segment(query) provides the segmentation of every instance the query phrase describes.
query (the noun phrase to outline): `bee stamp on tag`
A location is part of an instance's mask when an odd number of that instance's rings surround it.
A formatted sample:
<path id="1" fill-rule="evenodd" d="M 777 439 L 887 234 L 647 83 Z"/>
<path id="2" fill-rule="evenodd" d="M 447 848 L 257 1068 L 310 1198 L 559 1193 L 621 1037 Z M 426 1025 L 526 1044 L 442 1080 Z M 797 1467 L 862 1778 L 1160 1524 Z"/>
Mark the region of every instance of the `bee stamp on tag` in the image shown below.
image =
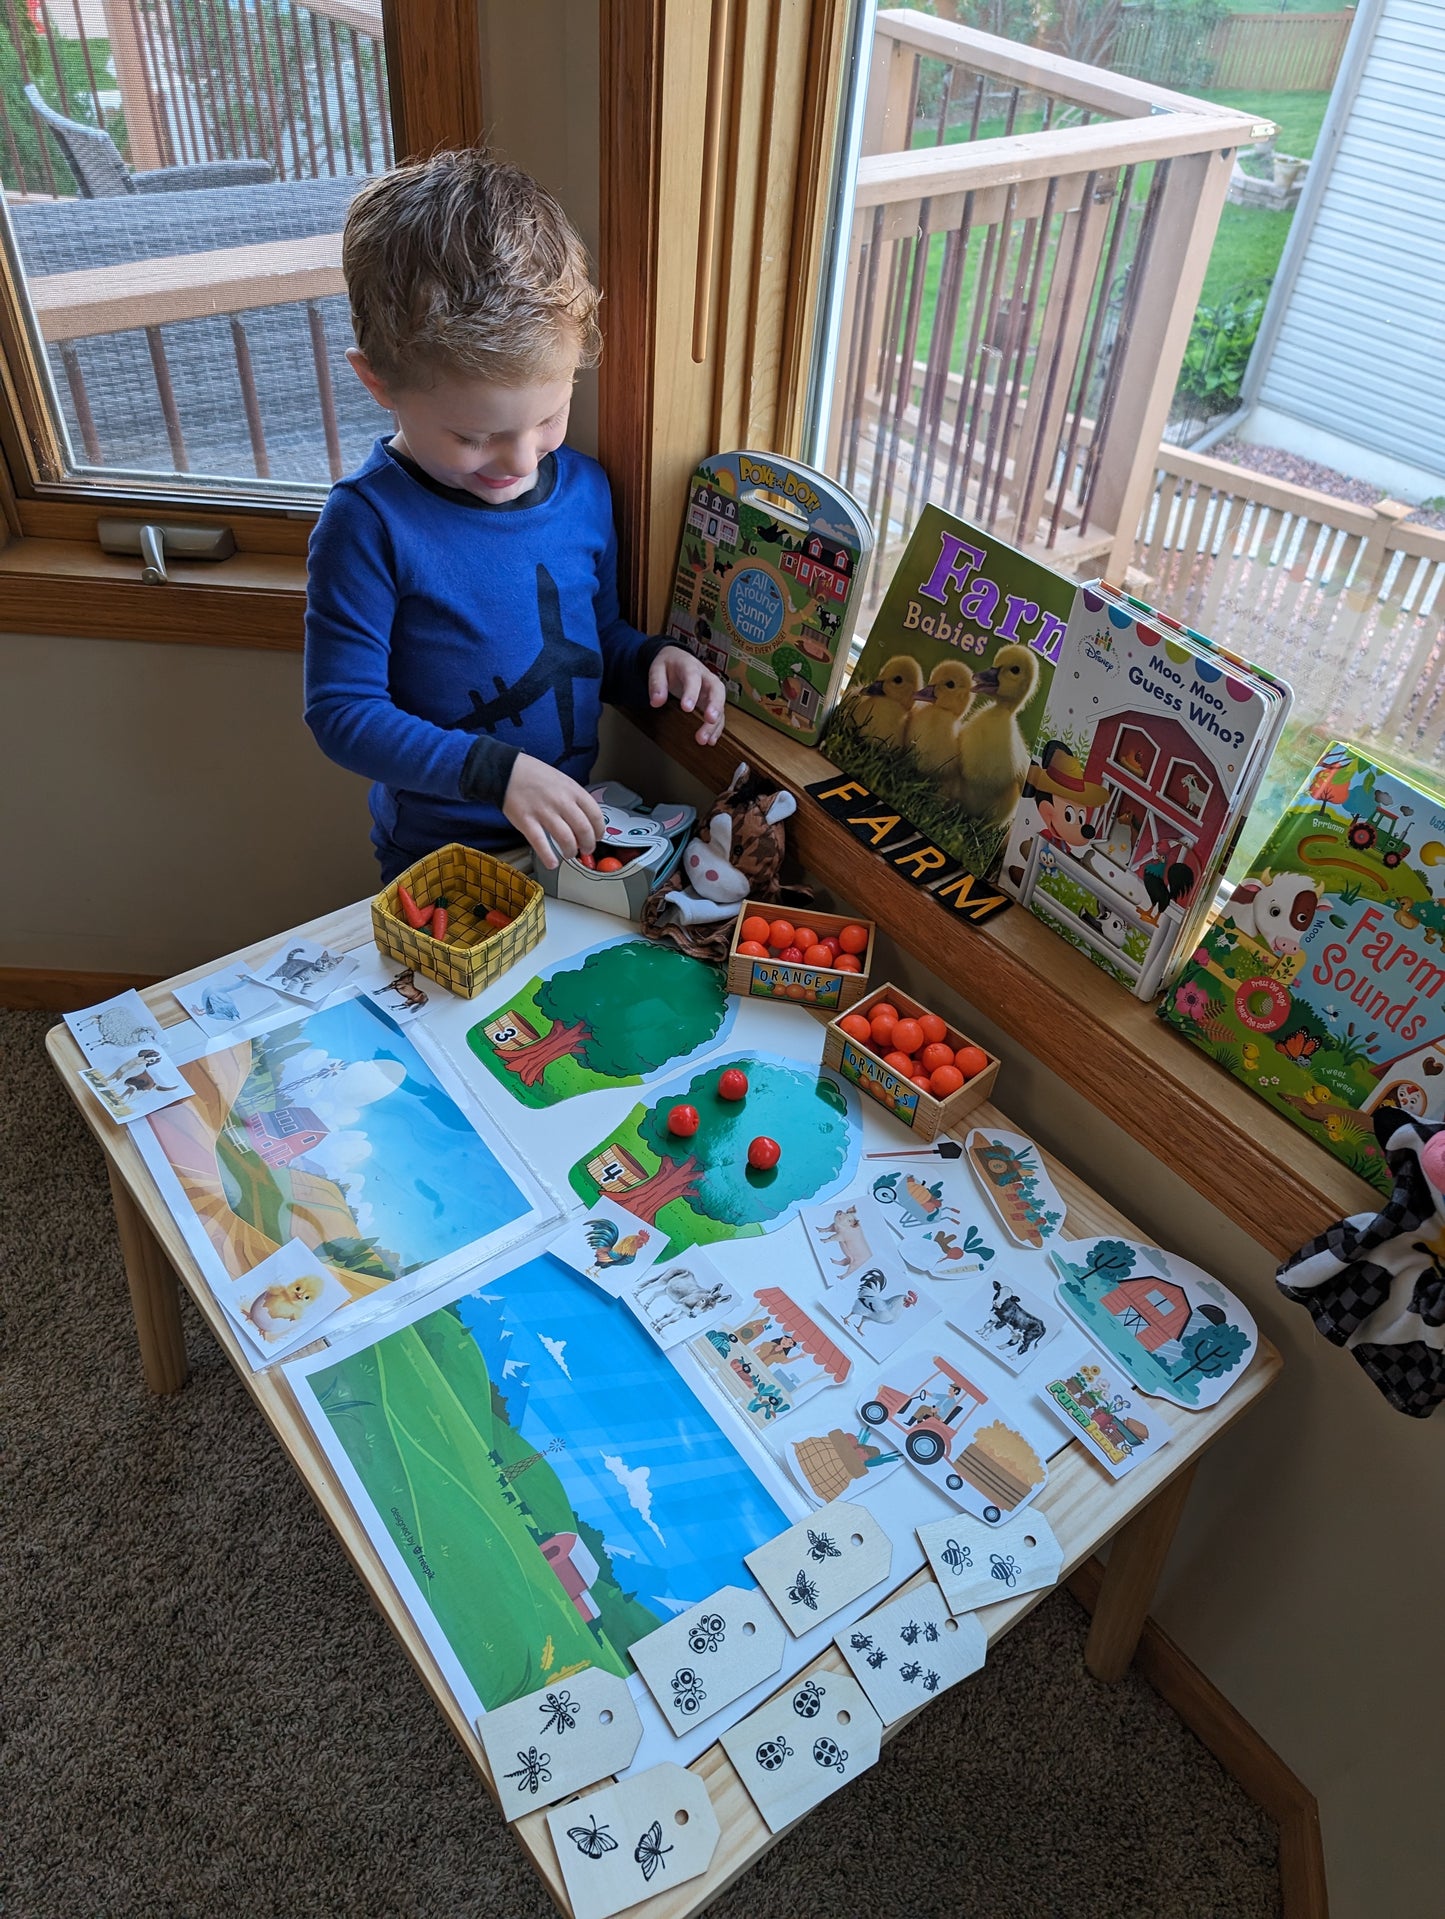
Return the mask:
<path id="1" fill-rule="evenodd" d="M 674 1734 L 710 1717 L 780 1670 L 788 1637 L 771 1606 L 758 1590 L 729 1587 L 632 1644 L 630 1654 Z"/>
<path id="2" fill-rule="evenodd" d="M 509 1821 L 576 1792 L 628 1766 L 641 1739 L 642 1724 L 625 1679 L 597 1667 L 587 1667 L 560 1682 L 546 1686 L 479 1717 L 477 1728 L 504 1816 Z"/>
<path id="3" fill-rule="evenodd" d="M 604 1919 L 708 1870 L 720 1832 L 704 1780 L 674 1764 L 664 1763 L 547 1813 L 547 1822 L 575 1919 Z"/>
<path id="4" fill-rule="evenodd" d="M 800 1637 L 886 1578 L 891 1566 L 891 1542 L 869 1510 L 847 1501 L 834 1501 L 744 1557 L 745 1561 L 794 1637 Z"/>
<path id="5" fill-rule="evenodd" d="M 992 1526 L 963 1514 L 931 1522 L 916 1530 L 951 1612 L 959 1614 L 1056 1583 L 1062 1567 L 1063 1552 L 1047 1521 L 1037 1511 L 1028 1511 L 1000 1526 Z"/>
<path id="6" fill-rule="evenodd" d="M 883 1728 L 881 1720 L 854 1677 L 822 1669 L 798 1681 L 721 1736 L 721 1743 L 768 1827 L 776 1833 L 877 1761 Z"/>

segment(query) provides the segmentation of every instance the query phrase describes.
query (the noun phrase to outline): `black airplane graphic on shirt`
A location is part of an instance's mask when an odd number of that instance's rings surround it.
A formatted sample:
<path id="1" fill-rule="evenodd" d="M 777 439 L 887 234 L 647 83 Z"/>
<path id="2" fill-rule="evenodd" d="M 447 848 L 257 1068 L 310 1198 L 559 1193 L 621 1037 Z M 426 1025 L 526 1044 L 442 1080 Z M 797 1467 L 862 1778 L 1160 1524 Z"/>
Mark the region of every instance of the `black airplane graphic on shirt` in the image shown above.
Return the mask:
<path id="1" fill-rule="evenodd" d="M 564 633 L 558 588 L 546 566 L 537 564 L 537 598 L 542 647 L 532 665 L 509 687 L 500 676 L 493 676 L 495 694 L 489 698 L 477 689 L 470 689 L 471 710 L 452 724 L 459 730 L 474 733 L 490 732 L 507 719 L 520 728 L 522 715 L 550 691 L 555 696 L 562 739 L 570 742 L 574 736 L 574 681 L 601 679 L 602 665 L 599 653 L 571 642 Z"/>

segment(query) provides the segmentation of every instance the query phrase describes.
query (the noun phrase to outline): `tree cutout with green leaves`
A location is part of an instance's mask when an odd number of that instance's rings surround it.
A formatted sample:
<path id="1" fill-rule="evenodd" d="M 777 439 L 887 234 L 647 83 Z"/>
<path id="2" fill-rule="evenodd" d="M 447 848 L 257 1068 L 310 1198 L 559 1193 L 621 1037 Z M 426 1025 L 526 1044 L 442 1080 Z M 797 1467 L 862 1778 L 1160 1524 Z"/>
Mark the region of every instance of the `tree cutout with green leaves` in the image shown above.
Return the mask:
<path id="1" fill-rule="evenodd" d="M 727 1007 L 726 981 L 720 970 L 662 944 L 634 939 L 590 953 L 580 966 L 557 971 L 535 989 L 535 1004 L 554 1023 L 547 1033 L 497 1054 L 498 1061 L 526 1087 L 535 1086 L 552 1062 L 568 1056 L 599 1076 L 620 1079 L 643 1077 L 710 1040 L 723 1023 Z"/>
<path id="2" fill-rule="evenodd" d="M 739 1228 L 772 1221 L 837 1178 L 851 1149 L 847 1101 L 835 1083 L 812 1072 L 763 1059 L 743 1058 L 712 1063 L 679 1094 L 672 1094 L 644 1113 L 637 1126 L 640 1139 L 661 1162 L 657 1172 L 625 1193 L 626 1208 L 651 1224 L 663 1207 L 680 1198 L 717 1222 Z M 777 1139 L 782 1150 L 778 1166 L 765 1173 L 747 1165 L 748 1144 L 759 1135 Z M 722 1101 L 716 1089 L 721 1072 L 737 1064 L 747 1074 L 750 1089 L 743 1101 Z M 695 1105 L 701 1118 L 697 1134 L 682 1140 L 668 1130 L 668 1114 L 679 1104 Z"/>
<path id="3" fill-rule="evenodd" d="M 1085 1265 L 1070 1267 L 1074 1277 L 1082 1282 L 1092 1278 L 1104 1284 L 1116 1283 L 1126 1278 L 1133 1271 L 1136 1257 L 1134 1248 L 1125 1241 L 1102 1239 L 1095 1244 Z"/>
<path id="4" fill-rule="evenodd" d="M 1213 1315 L 1218 1309 L 1201 1309 L 1209 1323 L 1186 1334 L 1181 1346 L 1183 1356 L 1189 1363 L 1183 1369 L 1172 1372 L 1171 1376 L 1176 1386 L 1196 1374 L 1208 1379 L 1216 1379 L 1235 1367 L 1249 1349 L 1250 1341 L 1242 1329 L 1232 1324 L 1215 1322 Z"/>

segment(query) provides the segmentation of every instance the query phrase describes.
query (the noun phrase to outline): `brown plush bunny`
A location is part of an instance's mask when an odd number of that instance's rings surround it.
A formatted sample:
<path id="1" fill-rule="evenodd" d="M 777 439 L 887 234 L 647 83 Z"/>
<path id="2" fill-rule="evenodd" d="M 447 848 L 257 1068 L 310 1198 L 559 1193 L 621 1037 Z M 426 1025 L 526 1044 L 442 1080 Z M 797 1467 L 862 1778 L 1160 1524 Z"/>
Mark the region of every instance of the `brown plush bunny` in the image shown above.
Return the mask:
<path id="1" fill-rule="evenodd" d="M 740 762 L 729 785 L 714 804 L 700 833 L 687 845 L 681 862 L 644 902 L 640 923 L 644 933 L 699 958 L 720 962 L 727 957 L 737 910 L 744 900 L 777 901 L 785 894 L 777 879 L 784 851 L 783 821 L 797 810 L 793 794 L 752 774 L 746 762 Z"/>

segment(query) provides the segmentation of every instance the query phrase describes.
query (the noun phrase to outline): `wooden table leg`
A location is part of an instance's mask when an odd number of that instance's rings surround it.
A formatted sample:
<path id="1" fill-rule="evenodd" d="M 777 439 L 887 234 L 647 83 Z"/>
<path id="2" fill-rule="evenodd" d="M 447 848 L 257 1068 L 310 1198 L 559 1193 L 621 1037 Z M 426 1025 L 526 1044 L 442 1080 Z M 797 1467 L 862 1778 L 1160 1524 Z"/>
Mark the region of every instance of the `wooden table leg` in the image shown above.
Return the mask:
<path id="1" fill-rule="evenodd" d="M 1085 1663 L 1093 1677 L 1112 1684 L 1121 1678 L 1132 1662 L 1167 1554 L 1196 1470 L 1192 1464 L 1177 1474 L 1114 1536 L 1086 1641 Z"/>
<path id="2" fill-rule="evenodd" d="M 189 1374 L 179 1303 L 179 1283 L 172 1266 L 109 1158 L 107 1168 L 145 1379 L 150 1391 L 159 1394 L 179 1391 Z"/>

